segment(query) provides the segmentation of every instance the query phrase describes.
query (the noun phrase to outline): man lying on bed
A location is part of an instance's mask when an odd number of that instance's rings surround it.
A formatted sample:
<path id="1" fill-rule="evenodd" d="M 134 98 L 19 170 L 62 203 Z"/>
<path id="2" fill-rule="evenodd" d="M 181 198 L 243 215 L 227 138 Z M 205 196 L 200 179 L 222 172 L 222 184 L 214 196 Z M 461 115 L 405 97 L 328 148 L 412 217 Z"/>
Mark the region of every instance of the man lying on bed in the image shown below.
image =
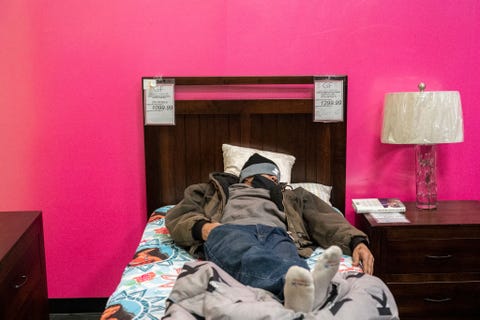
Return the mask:
<path id="1" fill-rule="evenodd" d="M 326 299 L 331 279 L 337 271 L 342 251 L 352 256 L 353 265 L 362 264 L 365 273 L 373 274 L 373 256 L 367 246 L 367 235 L 354 227 L 332 207 L 311 193 L 301 188 L 293 190 L 285 188 L 285 184 L 279 184 L 280 174 L 278 166 L 272 161 L 258 154 L 253 154 L 244 165 L 239 178 L 229 173 L 211 173 L 209 182 L 189 186 L 185 191 L 185 198 L 166 214 L 166 224 L 176 244 L 188 248 L 191 254 L 213 262 L 243 284 L 268 290 L 284 301 L 285 307 L 298 311 L 307 312 L 322 305 Z M 316 263 L 314 270 L 310 272 L 307 264 L 304 258 L 310 256 L 316 246 L 328 248 Z"/>

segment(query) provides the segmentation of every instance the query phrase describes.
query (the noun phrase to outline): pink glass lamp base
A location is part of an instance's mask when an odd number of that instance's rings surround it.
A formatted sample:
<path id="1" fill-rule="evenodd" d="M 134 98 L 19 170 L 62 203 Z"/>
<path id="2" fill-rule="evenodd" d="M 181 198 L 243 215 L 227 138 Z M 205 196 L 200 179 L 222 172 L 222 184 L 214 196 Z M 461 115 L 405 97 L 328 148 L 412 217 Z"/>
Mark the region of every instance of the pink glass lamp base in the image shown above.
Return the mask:
<path id="1" fill-rule="evenodd" d="M 416 159 L 416 207 L 420 209 L 425 209 L 427 210 L 436 209 L 437 205 L 437 194 L 436 171 L 436 150 L 435 145 L 415 145 Z"/>

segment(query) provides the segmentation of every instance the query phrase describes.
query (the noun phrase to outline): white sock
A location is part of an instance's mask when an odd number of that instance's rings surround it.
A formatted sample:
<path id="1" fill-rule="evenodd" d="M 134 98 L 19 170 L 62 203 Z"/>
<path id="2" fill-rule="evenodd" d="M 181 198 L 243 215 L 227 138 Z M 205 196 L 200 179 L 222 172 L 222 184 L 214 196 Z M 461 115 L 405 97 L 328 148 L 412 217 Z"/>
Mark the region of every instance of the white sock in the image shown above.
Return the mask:
<path id="1" fill-rule="evenodd" d="M 307 313 L 312 311 L 314 299 L 314 286 L 312 274 L 309 270 L 298 266 L 291 266 L 288 271 L 285 278 L 284 293 L 285 300 L 284 305 L 286 308 L 294 310 L 296 312 L 303 312 Z"/>
<path id="2" fill-rule="evenodd" d="M 321 306 L 324 302 L 328 294 L 330 288 L 330 284 L 332 279 L 337 272 L 339 267 L 340 260 L 342 256 L 342 250 L 337 246 L 332 246 L 327 249 L 324 252 L 318 259 L 312 272 L 315 290 L 314 298 L 316 308 Z"/>

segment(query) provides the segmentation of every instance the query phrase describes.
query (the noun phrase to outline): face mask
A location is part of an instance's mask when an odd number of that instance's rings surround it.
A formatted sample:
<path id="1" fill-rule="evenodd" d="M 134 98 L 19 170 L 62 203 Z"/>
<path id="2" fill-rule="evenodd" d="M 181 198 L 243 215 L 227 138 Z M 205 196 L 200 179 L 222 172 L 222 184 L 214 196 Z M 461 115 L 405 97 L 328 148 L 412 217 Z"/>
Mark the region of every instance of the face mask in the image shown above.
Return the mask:
<path id="1" fill-rule="evenodd" d="M 277 185 L 273 181 L 263 176 L 259 175 L 255 175 L 251 182 L 252 187 L 257 188 L 263 188 L 268 190 L 272 190 Z"/>

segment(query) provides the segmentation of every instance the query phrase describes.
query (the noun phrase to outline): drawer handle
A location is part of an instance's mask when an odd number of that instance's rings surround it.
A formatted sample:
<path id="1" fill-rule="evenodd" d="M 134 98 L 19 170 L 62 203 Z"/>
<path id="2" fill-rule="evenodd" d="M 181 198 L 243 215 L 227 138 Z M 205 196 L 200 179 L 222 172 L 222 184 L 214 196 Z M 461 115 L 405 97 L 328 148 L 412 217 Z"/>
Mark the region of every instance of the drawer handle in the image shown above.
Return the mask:
<path id="1" fill-rule="evenodd" d="M 17 289 L 21 288 L 23 286 L 27 283 L 28 279 L 29 278 L 25 275 L 22 275 L 18 278 L 20 278 L 21 282 L 14 285 L 14 288 Z"/>
<path id="2" fill-rule="evenodd" d="M 441 298 L 437 299 L 431 298 L 424 298 L 424 301 L 429 302 L 438 303 L 442 303 L 447 302 L 452 300 L 453 299 L 446 297 L 448 298 Z"/>
<path id="3" fill-rule="evenodd" d="M 426 258 L 430 259 L 439 260 L 450 259 L 454 256 L 450 254 L 446 254 L 448 255 L 427 255 Z"/>

